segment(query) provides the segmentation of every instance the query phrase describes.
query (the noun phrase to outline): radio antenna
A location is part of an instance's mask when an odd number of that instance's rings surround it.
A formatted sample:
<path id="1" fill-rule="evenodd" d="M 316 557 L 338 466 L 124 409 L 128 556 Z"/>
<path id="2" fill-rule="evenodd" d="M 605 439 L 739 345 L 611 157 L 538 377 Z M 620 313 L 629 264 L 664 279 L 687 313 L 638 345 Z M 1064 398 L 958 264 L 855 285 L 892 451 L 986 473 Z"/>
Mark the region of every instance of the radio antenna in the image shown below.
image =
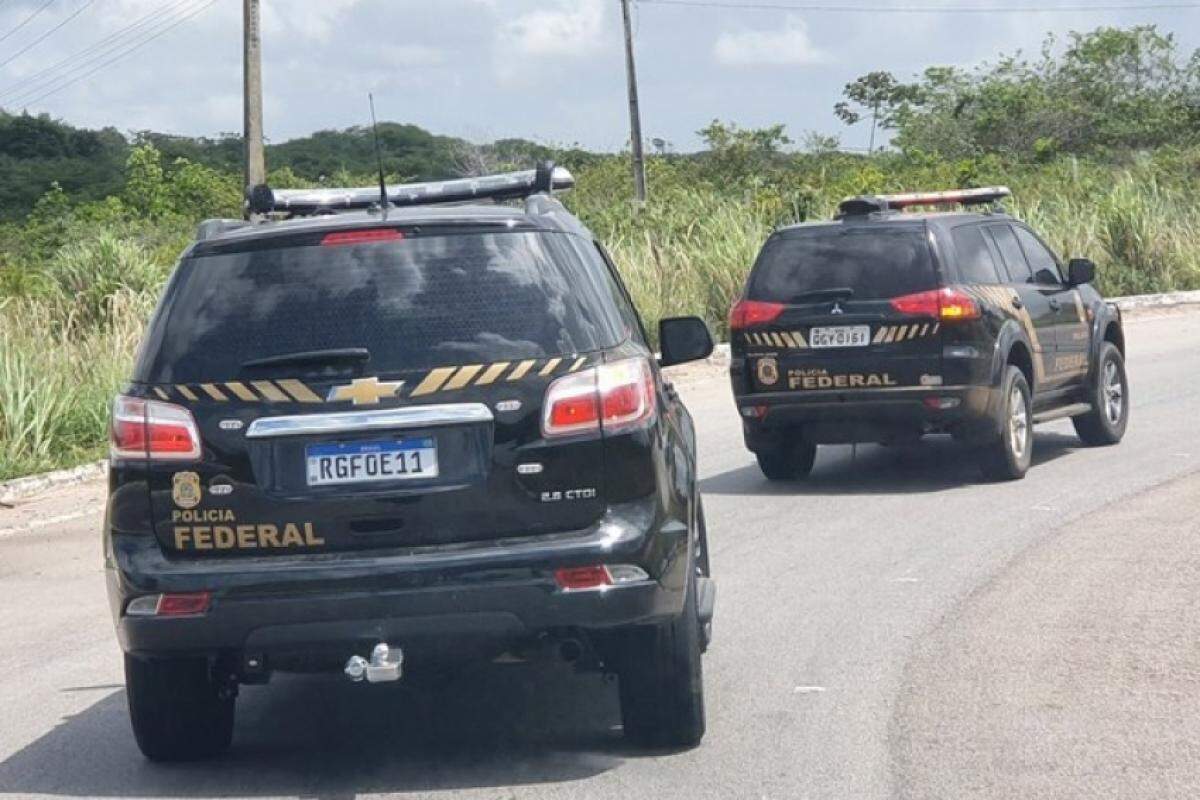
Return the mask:
<path id="1" fill-rule="evenodd" d="M 389 204 L 387 195 L 381 147 L 374 103 L 372 93 L 368 94 L 373 129 L 374 145 L 377 161 L 380 195 L 380 207 L 383 221 L 388 219 L 388 208 Z"/>

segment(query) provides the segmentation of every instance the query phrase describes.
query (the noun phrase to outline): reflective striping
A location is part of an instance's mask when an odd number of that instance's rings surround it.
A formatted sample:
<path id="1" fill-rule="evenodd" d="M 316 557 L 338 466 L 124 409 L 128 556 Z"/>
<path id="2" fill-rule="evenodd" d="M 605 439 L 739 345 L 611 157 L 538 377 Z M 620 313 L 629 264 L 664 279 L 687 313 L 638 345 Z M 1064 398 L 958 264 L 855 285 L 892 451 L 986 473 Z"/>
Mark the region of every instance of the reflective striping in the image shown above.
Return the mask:
<path id="1" fill-rule="evenodd" d="M 176 390 L 187 399 L 193 401 L 198 400 L 198 397 L 185 385 L 176 385 Z"/>
<path id="2" fill-rule="evenodd" d="M 231 391 L 235 396 L 244 401 L 248 401 L 252 402 L 260 399 L 250 389 L 240 382 L 226 382 L 225 387 Z"/>
<path id="3" fill-rule="evenodd" d="M 491 384 L 510 366 L 511 362 L 498 362 L 489 366 L 482 376 L 477 380 L 475 385 L 479 386 Z"/>
<path id="4" fill-rule="evenodd" d="M 873 344 L 878 344 L 882 342 L 887 333 L 891 326 L 881 326 L 877 331 L 875 336 L 873 340 Z"/>
<path id="5" fill-rule="evenodd" d="M 432 393 L 438 391 L 452 374 L 456 371 L 456 367 L 442 367 L 431 370 L 418 386 L 413 390 L 410 396 L 416 397 Z"/>
<path id="6" fill-rule="evenodd" d="M 309 389 L 309 387 L 299 380 L 293 379 L 283 379 L 276 382 L 285 391 L 295 400 L 299 402 L 310 403 L 318 403 L 323 402 L 321 398 Z"/>
<path id="7" fill-rule="evenodd" d="M 536 362 L 537 361 L 532 359 L 521 362 L 517 365 L 509 375 L 507 379 L 509 381 L 514 381 L 519 380 L 526 375 Z"/>
<path id="8" fill-rule="evenodd" d="M 201 384 L 201 388 L 214 400 L 223 402 L 228 400 L 228 398 L 215 384 Z"/>
<path id="9" fill-rule="evenodd" d="M 563 359 L 559 357 L 556 357 L 549 360 L 543 367 L 538 374 L 543 377 L 548 375 L 554 371 L 562 361 Z"/>
<path id="10" fill-rule="evenodd" d="M 570 368 L 568 372 L 574 372 L 581 368 L 585 363 L 588 357 L 584 356 L 578 358 Z"/>
<path id="11" fill-rule="evenodd" d="M 251 381 L 252 387 L 262 394 L 268 402 L 288 402 L 290 398 L 270 381 Z"/>
<path id="12" fill-rule="evenodd" d="M 920 334 L 921 337 L 924 337 L 929 333 L 930 323 L 925 323 L 922 327 Z"/>
<path id="13" fill-rule="evenodd" d="M 158 397 L 163 400 L 169 400 L 169 394 L 163 389 L 155 386 L 153 390 Z"/>
<path id="14" fill-rule="evenodd" d="M 467 365 L 458 369 L 453 376 L 442 389 L 442 391 L 460 389 L 467 385 L 483 367 L 483 365 Z"/>
<path id="15" fill-rule="evenodd" d="M 780 334 L 787 347 L 794 349 L 796 348 L 796 344 L 790 333 L 785 331 Z"/>
<path id="16" fill-rule="evenodd" d="M 907 338 L 911 340 L 917 336 L 919 327 L 917 324 L 911 325 L 911 327 Z"/>
<path id="17" fill-rule="evenodd" d="M 792 334 L 795 339 L 797 343 L 798 348 L 807 348 L 808 346 L 807 341 L 802 332 L 798 331 L 793 331 Z"/>
<path id="18" fill-rule="evenodd" d="M 897 329 L 893 326 L 889 326 L 887 333 L 883 341 L 885 343 L 891 343 L 894 339 Z"/>

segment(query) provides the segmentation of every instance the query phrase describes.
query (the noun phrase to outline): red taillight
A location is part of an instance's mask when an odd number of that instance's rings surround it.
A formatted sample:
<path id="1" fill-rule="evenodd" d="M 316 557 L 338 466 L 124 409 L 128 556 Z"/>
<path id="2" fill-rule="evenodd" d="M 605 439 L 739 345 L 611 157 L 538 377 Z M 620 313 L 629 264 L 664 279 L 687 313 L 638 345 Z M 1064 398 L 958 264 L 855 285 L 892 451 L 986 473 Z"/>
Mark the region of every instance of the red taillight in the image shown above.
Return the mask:
<path id="1" fill-rule="evenodd" d="M 980 308 L 973 298 L 962 291 L 951 287 L 937 289 L 906 295 L 891 299 L 890 304 L 897 311 L 905 315 L 930 317 L 946 322 L 978 319 L 981 315 Z"/>
<path id="2" fill-rule="evenodd" d="M 776 319 L 785 310 L 785 305 L 781 303 L 747 300 L 739 300 L 732 306 L 729 317 L 729 326 L 731 330 L 737 330 L 768 323 Z"/>
<path id="3" fill-rule="evenodd" d="M 613 581 L 607 568 L 603 564 L 583 567 L 563 568 L 555 571 L 555 579 L 560 589 L 568 591 L 594 589 L 612 585 Z"/>
<path id="4" fill-rule="evenodd" d="M 333 246 L 396 241 L 402 240 L 404 236 L 400 231 L 389 228 L 378 228 L 374 229 L 368 229 L 336 232 L 328 234 L 321 241 L 322 246 Z"/>
<path id="5" fill-rule="evenodd" d="M 647 360 L 636 358 L 599 366 L 557 379 L 547 389 L 542 425 L 543 435 L 552 437 L 603 431 L 607 433 L 638 425 L 650 418 L 655 407 L 655 394 L 653 373 Z"/>
<path id="6" fill-rule="evenodd" d="M 160 616 L 177 616 L 203 614 L 208 610 L 211 599 L 211 593 L 207 592 L 164 594 L 160 596 L 155 613 Z"/>
<path id="7" fill-rule="evenodd" d="M 114 403 L 110 440 L 110 456 L 115 459 L 195 460 L 200 458 L 201 452 L 200 438 L 195 421 L 188 409 L 168 403 L 118 395 Z"/>

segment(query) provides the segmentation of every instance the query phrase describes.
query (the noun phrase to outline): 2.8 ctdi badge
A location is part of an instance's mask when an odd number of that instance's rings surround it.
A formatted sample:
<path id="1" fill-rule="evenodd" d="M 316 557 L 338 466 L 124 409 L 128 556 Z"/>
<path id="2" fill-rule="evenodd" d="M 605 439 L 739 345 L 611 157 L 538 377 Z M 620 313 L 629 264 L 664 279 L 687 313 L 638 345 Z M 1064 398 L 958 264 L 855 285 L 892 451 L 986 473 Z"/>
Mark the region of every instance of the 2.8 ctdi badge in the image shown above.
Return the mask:
<path id="1" fill-rule="evenodd" d="M 201 497 L 201 487 L 199 475 L 194 472 L 180 472 L 174 474 L 172 493 L 174 503 L 179 507 L 185 509 L 191 509 L 199 504 Z"/>

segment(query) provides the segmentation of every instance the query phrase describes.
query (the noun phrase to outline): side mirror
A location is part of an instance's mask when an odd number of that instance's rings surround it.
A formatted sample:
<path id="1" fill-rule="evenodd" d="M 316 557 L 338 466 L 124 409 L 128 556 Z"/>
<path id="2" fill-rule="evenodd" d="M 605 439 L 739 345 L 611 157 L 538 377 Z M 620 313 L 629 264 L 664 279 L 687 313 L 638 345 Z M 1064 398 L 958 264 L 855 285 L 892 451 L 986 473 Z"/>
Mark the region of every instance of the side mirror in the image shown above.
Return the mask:
<path id="1" fill-rule="evenodd" d="M 1084 258 L 1071 258 L 1068 263 L 1068 285 L 1075 286 L 1090 283 L 1095 279 L 1095 264 L 1091 260 Z"/>
<path id="2" fill-rule="evenodd" d="M 659 338 L 661 350 L 660 364 L 664 367 L 706 358 L 713 352 L 714 344 L 711 334 L 705 322 L 698 317 L 688 316 L 662 319 L 659 324 Z"/>

